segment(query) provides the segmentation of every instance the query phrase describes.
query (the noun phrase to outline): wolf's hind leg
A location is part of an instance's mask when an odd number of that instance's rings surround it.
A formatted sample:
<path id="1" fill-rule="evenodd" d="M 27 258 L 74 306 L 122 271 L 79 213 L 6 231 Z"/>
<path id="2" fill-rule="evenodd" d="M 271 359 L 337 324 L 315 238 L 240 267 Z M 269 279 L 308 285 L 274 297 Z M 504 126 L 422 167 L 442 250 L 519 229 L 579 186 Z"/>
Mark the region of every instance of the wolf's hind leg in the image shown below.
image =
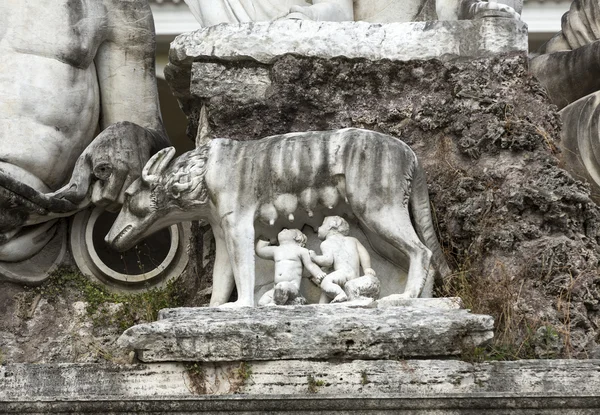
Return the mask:
<path id="1" fill-rule="evenodd" d="M 428 279 L 428 274 L 434 269 L 431 267 L 432 253 L 420 240 L 414 229 L 407 211 L 403 209 L 384 212 L 373 213 L 369 215 L 363 215 L 359 220 L 376 235 L 409 257 L 409 268 L 406 286 L 403 295 L 408 298 L 416 298 L 420 296 L 425 284 Z"/>

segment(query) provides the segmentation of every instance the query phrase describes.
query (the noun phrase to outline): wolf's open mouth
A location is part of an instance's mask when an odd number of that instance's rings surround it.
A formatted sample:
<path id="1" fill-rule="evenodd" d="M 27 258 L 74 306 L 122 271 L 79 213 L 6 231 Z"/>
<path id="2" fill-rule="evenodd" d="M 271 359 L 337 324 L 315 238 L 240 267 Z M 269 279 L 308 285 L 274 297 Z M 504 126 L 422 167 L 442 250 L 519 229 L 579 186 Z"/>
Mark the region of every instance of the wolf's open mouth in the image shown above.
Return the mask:
<path id="1" fill-rule="evenodd" d="M 130 231 L 133 227 L 133 225 L 129 224 L 131 225 L 128 225 L 113 239 L 112 244 L 115 244 Z"/>

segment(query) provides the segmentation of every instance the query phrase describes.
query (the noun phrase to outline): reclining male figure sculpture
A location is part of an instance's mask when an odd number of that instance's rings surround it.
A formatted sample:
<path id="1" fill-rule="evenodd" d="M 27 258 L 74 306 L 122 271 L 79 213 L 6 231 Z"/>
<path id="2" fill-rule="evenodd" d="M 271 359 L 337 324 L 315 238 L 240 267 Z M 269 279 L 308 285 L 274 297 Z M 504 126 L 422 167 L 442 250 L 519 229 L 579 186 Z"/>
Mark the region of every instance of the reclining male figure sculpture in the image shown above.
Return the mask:
<path id="1" fill-rule="evenodd" d="M 55 234 L 55 217 L 69 215 L 88 204 L 86 196 L 92 186 L 91 202 L 112 210 L 120 208 L 125 190 L 140 174 L 141 169 L 150 156 L 168 144 L 159 111 L 154 66 L 154 35 L 153 20 L 147 0 L 3 0 L 0 4 L 0 51 L 3 57 L 0 63 L 0 263 L 24 261 L 37 254 Z M 43 194 L 57 190 L 67 182 L 73 171 L 72 180 L 53 198 Z"/>

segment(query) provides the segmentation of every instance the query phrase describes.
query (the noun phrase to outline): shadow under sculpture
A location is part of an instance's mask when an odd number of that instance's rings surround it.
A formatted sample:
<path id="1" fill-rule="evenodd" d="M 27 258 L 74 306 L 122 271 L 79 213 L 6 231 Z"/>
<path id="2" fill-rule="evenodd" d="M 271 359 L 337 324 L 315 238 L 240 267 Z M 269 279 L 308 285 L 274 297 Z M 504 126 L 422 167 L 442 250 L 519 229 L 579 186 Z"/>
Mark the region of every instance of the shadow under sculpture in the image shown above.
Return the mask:
<path id="1" fill-rule="evenodd" d="M 22 283 L 39 283 L 48 276 L 49 269 L 56 266 L 56 262 L 35 261 L 32 256 L 47 257 L 48 253 L 41 252 L 55 236 L 57 218 L 71 215 L 93 203 L 114 211 L 120 207 L 125 189 L 140 175 L 143 166 L 154 153 L 169 144 L 160 116 L 154 69 L 154 53 L 155 39 L 151 9 L 146 1 L 124 2 L 109 0 L 88 0 L 85 7 L 75 7 L 65 0 L 41 0 L 37 1 L 0 2 L 0 49 L 4 58 L 0 64 L 0 271 L 0 277 Z M 41 273 L 36 278 L 27 272 L 15 272 L 16 263 L 30 264 Z M 52 241 L 66 246 L 66 231 Z"/>
<path id="2" fill-rule="evenodd" d="M 174 148 L 162 149 L 145 166 L 141 177 L 128 190 L 123 207 L 106 240 L 117 249 L 127 249 L 149 234 L 179 221 L 204 219 L 211 225 L 216 241 L 216 254 L 211 305 L 216 306 L 227 303 L 235 283 L 239 299 L 231 306 L 254 306 L 256 225 L 268 227 L 286 219 L 300 229 L 306 224 L 316 228 L 325 217 L 335 213 L 354 217 L 365 232 L 373 249 L 391 261 L 397 256 L 406 255 L 410 262 L 404 297 L 418 298 L 425 286 L 433 285 L 434 274 L 447 275 L 450 271 L 444 257 L 433 227 L 425 174 L 413 151 L 399 139 L 376 132 L 358 129 L 345 129 L 329 132 L 305 132 L 274 136 L 255 141 L 236 141 L 228 139 L 216 139 L 174 160 Z M 274 237 L 281 228 L 271 226 Z"/>

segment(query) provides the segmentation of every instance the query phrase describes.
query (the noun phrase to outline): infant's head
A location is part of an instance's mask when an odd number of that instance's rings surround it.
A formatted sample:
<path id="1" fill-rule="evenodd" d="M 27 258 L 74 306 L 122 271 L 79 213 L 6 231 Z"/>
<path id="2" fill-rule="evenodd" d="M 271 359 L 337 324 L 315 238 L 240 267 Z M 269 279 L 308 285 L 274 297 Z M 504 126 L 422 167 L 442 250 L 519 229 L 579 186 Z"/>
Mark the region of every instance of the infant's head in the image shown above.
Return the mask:
<path id="1" fill-rule="evenodd" d="M 335 231 L 345 236 L 349 234 L 349 225 L 346 220 L 339 216 L 330 216 L 325 218 L 322 225 L 318 229 L 318 237 L 322 240 L 326 238 L 331 231 Z"/>
<path id="2" fill-rule="evenodd" d="M 307 241 L 307 237 L 300 230 L 294 229 L 283 229 L 278 235 L 278 240 L 280 244 L 287 242 L 293 242 L 300 246 L 304 247 Z"/>

